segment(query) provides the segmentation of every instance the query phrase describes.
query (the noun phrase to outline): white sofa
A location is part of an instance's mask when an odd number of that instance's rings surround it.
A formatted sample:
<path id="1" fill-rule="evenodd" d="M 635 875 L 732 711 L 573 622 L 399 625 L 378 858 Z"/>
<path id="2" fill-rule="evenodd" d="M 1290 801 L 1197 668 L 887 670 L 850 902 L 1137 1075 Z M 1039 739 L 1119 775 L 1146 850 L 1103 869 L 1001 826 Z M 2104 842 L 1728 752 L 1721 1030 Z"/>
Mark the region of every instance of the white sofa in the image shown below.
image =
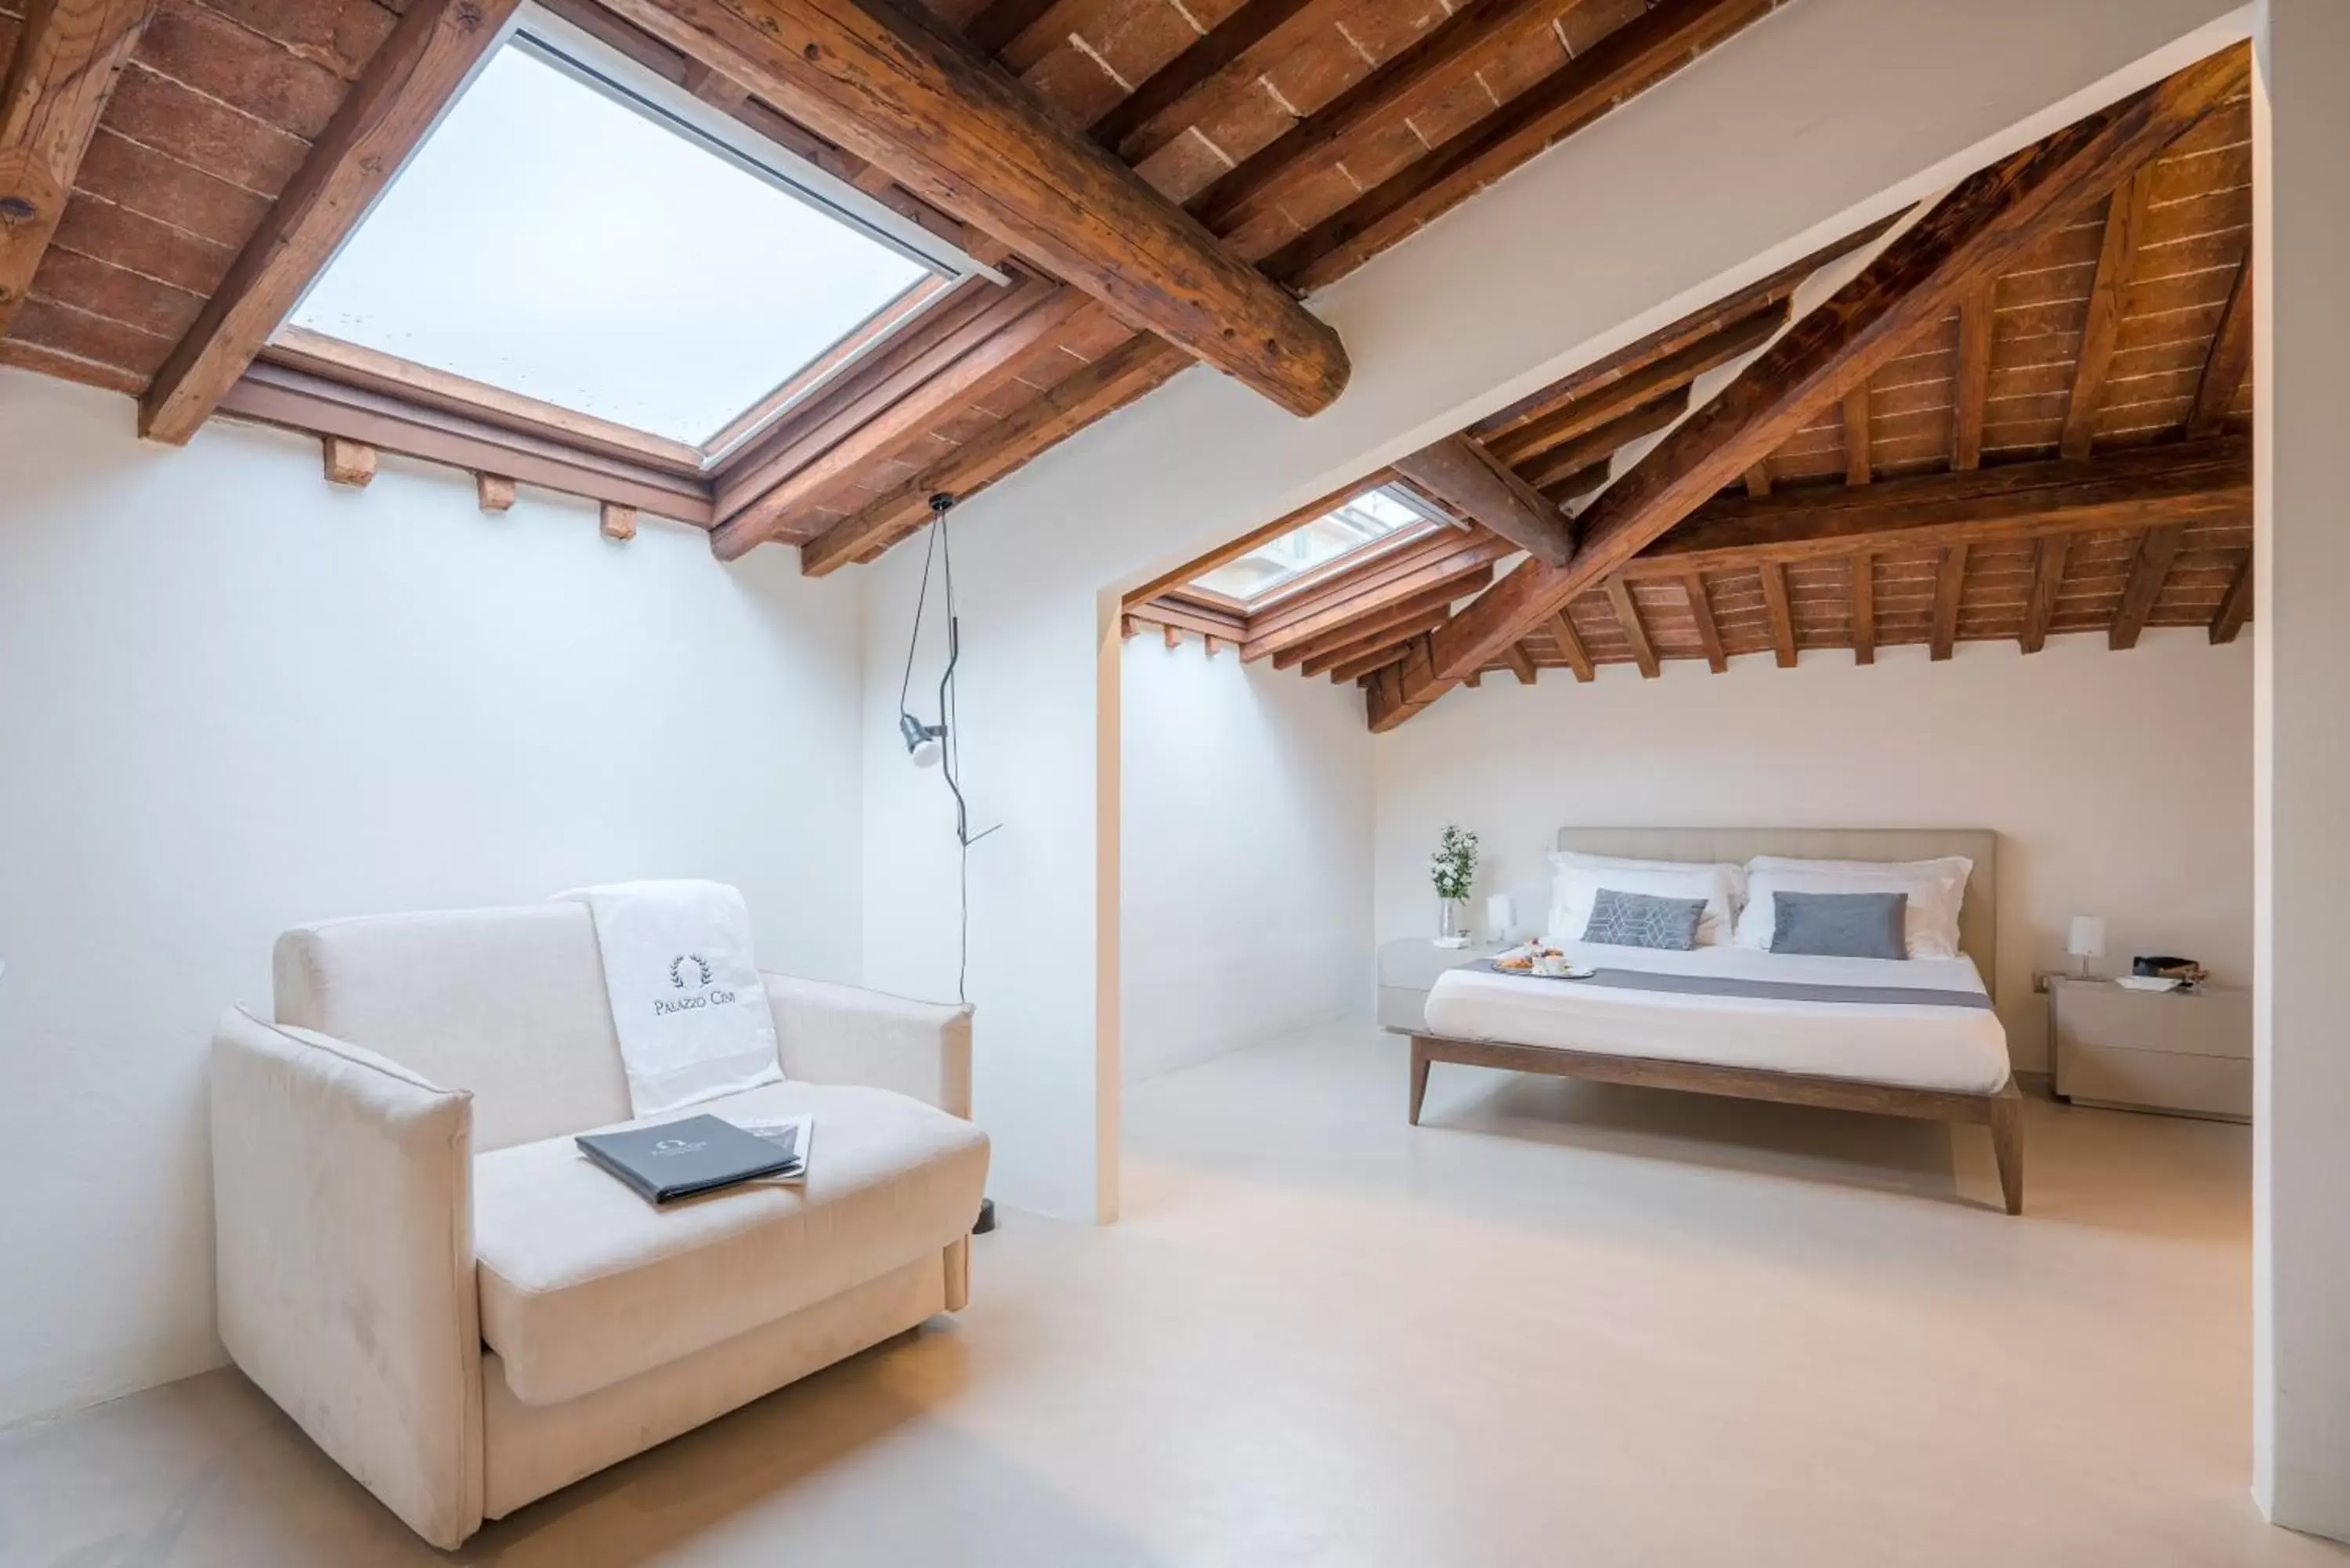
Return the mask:
<path id="1" fill-rule="evenodd" d="M 276 1023 L 230 1011 L 215 1035 L 211 1082 L 220 1334 L 238 1366 L 331 1456 L 434 1546 L 454 1548 L 483 1523 L 966 1302 L 969 1241 L 989 1162 L 986 1138 L 970 1122 L 970 1012 L 775 975 L 766 977 L 785 1081 L 671 1114 L 815 1115 L 811 1169 L 804 1188 L 761 1183 L 658 1211 L 575 1153 L 572 1134 L 629 1122 L 629 1100 L 589 914 L 578 904 L 341 920 L 288 931 L 276 946 Z"/>

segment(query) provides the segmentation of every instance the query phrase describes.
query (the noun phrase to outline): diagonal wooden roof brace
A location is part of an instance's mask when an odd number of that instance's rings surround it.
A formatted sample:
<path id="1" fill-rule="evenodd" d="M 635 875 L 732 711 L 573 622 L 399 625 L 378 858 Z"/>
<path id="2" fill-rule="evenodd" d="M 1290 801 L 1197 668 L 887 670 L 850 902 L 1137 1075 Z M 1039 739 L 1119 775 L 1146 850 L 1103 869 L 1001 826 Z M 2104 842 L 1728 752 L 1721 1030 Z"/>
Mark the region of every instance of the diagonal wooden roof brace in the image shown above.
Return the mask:
<path id="1" fill-rule="evenodd" d="M 2245 87 L 2249 51 L 2240 45 L 2207 58 L 1968 178 L 1841 290 L 1797 323 L 1700 411 L 1677 428 L 1577 517 L 1578 549 L 1564 566 L 1528 559 L 1431 636 L 1427 655 L 1369 690 L 1369 718 L 1374 731 L 1389 730 L 1505 652 L 1579 595 L 1598 584 L 1791 437 L 1814 411 L 1840 399 L 2012 263 L 2033 242 L 2114 189 L 2148 158 Z"/>

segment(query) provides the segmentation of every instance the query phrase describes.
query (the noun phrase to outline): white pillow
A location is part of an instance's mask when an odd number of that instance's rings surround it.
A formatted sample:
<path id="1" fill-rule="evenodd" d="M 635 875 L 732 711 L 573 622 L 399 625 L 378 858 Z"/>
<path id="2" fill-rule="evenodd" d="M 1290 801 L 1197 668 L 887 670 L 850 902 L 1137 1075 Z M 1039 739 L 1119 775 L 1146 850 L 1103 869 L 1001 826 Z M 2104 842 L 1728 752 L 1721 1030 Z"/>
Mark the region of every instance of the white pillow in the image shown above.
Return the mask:
<path id="1" fill-rule="evenodd" d="M 1774 894 L 1780 891 L 1833 893 L 1899 891 L 1908 894 L 1904 934 L 1908 959 L 1951 958 L 1959 954 L 1959 918 L 1972 862 L 1962 856 L 1915 862 L 1814 860 L 1759 856 L 1746 864 L 1746 904 L 1733 938 L 1738 946 L 1764 950 L 1771 949 L 1776 913 Z"/>
<path id="2" fill-rule="evenodd" d="M 1553 894 L 1544 939 L 1554 946 L 1583 940 L 1597 894 L 1603 888 L 1667 898 L 1706 899 L 1696 937 L 1698 947 L 1729 944 L 1745 876 L 1736 864 L 1664 861 L 1587 855 L 1575 852 L 1553 852 L 1547 857 L 1553 868 Z"/>

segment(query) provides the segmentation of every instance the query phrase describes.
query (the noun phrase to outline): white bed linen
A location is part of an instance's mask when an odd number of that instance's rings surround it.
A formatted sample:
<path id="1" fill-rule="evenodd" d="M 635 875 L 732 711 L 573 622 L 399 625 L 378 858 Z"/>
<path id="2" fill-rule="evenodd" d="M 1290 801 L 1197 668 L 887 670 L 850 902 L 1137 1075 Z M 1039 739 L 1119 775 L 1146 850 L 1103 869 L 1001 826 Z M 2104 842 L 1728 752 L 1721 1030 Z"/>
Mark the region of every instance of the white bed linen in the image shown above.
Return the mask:
<path id="1" fill-rule="evenodd" d="M 1444 972 L 1425 1004 L 1430 1033 L 1451 1038 L 1728 1066 L 1759 1068 L 1911 1087 L 1990 1094 L 2006 1084 L 2011 1071 L 2003 1029 L 1991 1010 L 1934 1004 L 1830 1002 L 1586 987 L 1568 981 L 1460 968 Z M 1777 954 L 1731 945 L 1668 951 L 1582 943 L 1558 944 L 1574 962 L 1603 968 L 1783 981 L 1984 992 L 1981 979 L 1970 958 L 1901 961 Z"/>

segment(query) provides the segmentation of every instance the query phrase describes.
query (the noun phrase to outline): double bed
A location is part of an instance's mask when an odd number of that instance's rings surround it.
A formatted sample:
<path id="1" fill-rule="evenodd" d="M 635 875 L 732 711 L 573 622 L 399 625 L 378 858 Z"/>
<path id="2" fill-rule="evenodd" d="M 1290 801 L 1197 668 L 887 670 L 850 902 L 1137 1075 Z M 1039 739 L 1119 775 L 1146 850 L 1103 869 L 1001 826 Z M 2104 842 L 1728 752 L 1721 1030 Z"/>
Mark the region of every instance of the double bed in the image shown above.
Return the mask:
<path id="1" fill-rule="evenodd" d="M 1410 1119 L 1418 1125 L 1430 1066 L 1444 1062 L 1986 1126 L 1991 1136 L 2007 1212 L 2022 1211 L 2021 1106 L 1994 1002 L 1996 919 L 1996 836 L 1984 830 L 1565 829 L 1557 837 L 1561 851 L 1662 861 L 1742 863 L 1757 856 L 1890 863 L 1962 856 L 1972 863 L 1959 914 L 1956 954 L 1899 961 L 1789 954 L 1725 944 L 1675 951 L 1576 942 L 1557 943 L 1570 962 L 1599 971 L 1588 981 L 1498 972 L 1489 961 L 1447 971 L 1427 996 L 1425 1032 L 1412 1034 Z"/>

